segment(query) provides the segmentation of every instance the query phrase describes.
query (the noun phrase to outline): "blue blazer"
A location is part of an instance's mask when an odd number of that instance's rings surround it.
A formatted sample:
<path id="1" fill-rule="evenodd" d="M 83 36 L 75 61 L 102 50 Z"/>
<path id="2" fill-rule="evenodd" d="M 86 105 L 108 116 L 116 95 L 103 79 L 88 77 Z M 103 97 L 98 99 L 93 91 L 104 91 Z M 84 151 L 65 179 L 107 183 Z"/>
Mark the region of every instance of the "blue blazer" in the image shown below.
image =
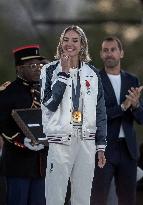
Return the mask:
<path id="1" fill-rule="evenodd" d="M 132 158 L 136 160 L 138 156 L 138 151 L 137 147 L 135 130 L 133 125 L 135 120 L 138 124 L 143 124 L 143 107 L 141 103 L 141 101 L 139 107 L 133 110 L 131 109 L 126 110 L 128 111 L 122 111 L 121 107 L 117 102 L 115 94 L 111 83 L 105 71 L 106 70 L 102 70 L 100 71 L 99 71 L 101 78 L 103 86 L 104 91 L 105 101 L 107 116 L 107 153 L 108 155 L 112 155 L 112 146 L 118 139 L 121 123 L 122 123 L 123 128 L 125 135 L 125 139 L 129 153 Z M 138 79 L 135 76 L 128 73 L 124 71 L 121 71 L 121 84 L 120 101 L 120 105 L 125 99 L 125 95 L 128 94 L 128 90 L 132 87 L 138 87 L 139 85 Z"/>

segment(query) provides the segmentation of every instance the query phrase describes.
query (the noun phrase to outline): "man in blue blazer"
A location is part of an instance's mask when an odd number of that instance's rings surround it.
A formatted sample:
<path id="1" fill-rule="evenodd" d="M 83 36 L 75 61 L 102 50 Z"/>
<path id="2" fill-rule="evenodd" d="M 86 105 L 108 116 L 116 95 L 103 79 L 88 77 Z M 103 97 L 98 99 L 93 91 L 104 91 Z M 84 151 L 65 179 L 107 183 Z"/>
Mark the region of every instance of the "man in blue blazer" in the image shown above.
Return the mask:
<path id="1" fill-rule="evenodd" d="M 107 139 L 106 156 L 107 162 L 103 169 L 99 169 L 96 164 L 95 175 L 93 182 L 92 194 L 91 199 L 91 205 L 106 205 L 109 189 L 113 176 L 115 180 L 116 191 L 118 199 L 118 205 L 136 205 L 136 182 L 137 160 L 138 155 L 137 152 L 137 148 L 135 131 L 133 125 L 134 121 L 140 124 L 143 124 L 143 108 L 140 99 L 141 92 L 143 88 L 142 86 L 139 86 L 138 79 L 134 76 L 122 70 L 121 69 L 120 61 L 124 54 L 121 41 L 115 37 L 107 37 L 102 43 L 100 54 L 105 67 L 100 73 L 104 90 L 106 108 L 107 110 L 107 116 L 108 120 L 107 125 Z"/>

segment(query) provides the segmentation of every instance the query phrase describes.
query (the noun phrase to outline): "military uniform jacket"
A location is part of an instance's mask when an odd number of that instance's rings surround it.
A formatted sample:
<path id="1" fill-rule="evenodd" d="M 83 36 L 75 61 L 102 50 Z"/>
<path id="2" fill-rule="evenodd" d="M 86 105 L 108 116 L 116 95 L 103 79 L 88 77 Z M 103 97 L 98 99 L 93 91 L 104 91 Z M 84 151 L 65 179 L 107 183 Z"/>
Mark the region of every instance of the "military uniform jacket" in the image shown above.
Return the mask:
<path id="1" fill-rule="evenodd" d="M 13 109 L 17 109 L 30 108 L 32 104 L 33 100 L 31 92 L 31 88 L 30 84 L 26 84 L 22 79 L 18 78 L 13 82 L 4 90 L 0 92 L 0 133 L 2 136 L 2 132 L 5 136 L 12 138 L 8 140 L 4 137 L 4 144 L 1 162 L 1 170 L 2 174 L 6 176 L 27 177 L 38 177 L 45 176 L 46 165 L 47 157 L 47 148 L 44 149 L 40 151 L 32 151 L 27 148 L 22 148 L 18 146 L 14 145 L 17 144 L 14 142 L 18 142 L 23 143 L 24 137 L 25 137 L 22 132 L 14 121 L 11 115 L 11 113 Z M 12 139 L 17 133 L 21 133 L 18 136 Z"/>

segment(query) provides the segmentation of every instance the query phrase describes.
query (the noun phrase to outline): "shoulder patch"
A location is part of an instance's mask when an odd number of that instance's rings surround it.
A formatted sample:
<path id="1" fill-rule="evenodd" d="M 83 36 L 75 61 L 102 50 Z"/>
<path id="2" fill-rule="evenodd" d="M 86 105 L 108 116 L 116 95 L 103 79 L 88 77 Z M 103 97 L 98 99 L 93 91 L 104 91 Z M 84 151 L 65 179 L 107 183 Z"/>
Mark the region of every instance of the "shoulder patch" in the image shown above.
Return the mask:
<path id="1" fill-rule="evenodd" d="M 10 81 L 6 81 L 6 82 L 0 85 L 0 91 L 2 91 L 6 89 L 11 83 Z"/>

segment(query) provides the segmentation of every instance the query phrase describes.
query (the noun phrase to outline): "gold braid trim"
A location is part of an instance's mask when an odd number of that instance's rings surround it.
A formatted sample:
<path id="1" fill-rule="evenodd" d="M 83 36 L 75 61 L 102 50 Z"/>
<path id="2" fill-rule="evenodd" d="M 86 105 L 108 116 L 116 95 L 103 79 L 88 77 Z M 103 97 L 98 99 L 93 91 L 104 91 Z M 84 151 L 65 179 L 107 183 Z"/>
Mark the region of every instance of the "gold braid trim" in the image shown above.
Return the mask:
<path id="1" fill-rule="evenodd" d="M 33 101 L 31 107 L 32 108 L 37 108 L 41 106 L 42 105 L 38 102 L 34 100 Z"/>
<path id="2" fill-rule="evenodd" d="M 17 137 L 20 133 L 18 131 L 17 133 L 13 135 L 10 137 L 8 136 L 3 133 L 2 134 L 3 137 L 9 141 Z"/>
<path id="3" fill-rule="evenodd" d="M 9 81 L 7 81 L 1 85 L 0 86 L 0 91 L 5 90 L 7 87 L 8 86 L 12 83 Z"/>

